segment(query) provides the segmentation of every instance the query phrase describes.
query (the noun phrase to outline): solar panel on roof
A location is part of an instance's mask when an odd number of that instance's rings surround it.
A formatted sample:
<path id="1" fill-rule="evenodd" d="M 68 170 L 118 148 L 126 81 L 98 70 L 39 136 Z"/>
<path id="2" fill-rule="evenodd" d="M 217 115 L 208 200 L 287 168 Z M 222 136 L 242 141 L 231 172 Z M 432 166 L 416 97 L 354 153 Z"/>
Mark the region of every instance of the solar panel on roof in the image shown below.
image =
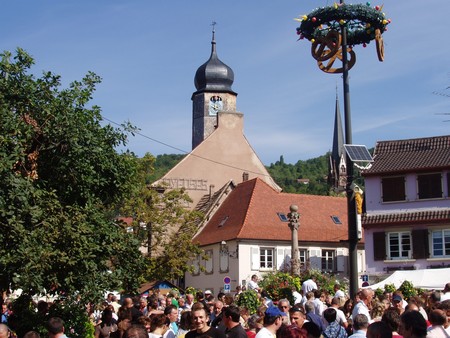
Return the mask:
<path id="1" fill-rule="evenodd" d="M 344 148 L 349 157 L 352 162 L 373 162 L 372 156 L 370 154 L 366 146 L 362 145 L 344 144 Z"/>

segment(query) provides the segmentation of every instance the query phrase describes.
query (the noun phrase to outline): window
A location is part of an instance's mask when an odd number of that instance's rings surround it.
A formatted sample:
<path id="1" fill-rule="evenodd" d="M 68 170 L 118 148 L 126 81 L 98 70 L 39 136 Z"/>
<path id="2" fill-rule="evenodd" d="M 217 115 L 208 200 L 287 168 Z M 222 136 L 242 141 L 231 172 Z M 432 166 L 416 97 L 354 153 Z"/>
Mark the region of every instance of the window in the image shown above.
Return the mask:
<path id="1" fill-rule="evenodd" d="M 281 221 L 284 222 L 288 222 L 289 220 L 286 214 L 284 213 L 278 212 L 277 214 Z"/>
<path id="2" fill-rule="evenodd" d="M 332 219 L 335 224 L 342 224 L 342 223 L 339 217 L 334 215 L 330 217 L 332 218 Z"/>
<path id="3" fill-rule="evenodd" d="M 223 227 L 228 219 L 229 217 L 230 216 L 225 216 L 221 221 L 218 226 L 219 227 Z"/>
<path id="4" fill-rule="evenodd" d="M 434 173 L 432 174 L 422 174 L 417 176 L 418 192 L 418 197 L 419 199 L 442 198 L 442 179 L 440 173 Z"/>
<path id="5" fill-rule="evenodd" d="M 411 258 L 411 232 L 396 232 L 394 233 L 388 233 L 388 250 L 389 248 L 388 258 L 392 260 L 405 259 Z"/>
<path id="6" fill-rule="evenodd" d="M 322 250 L 321 269 L 324 271 L 335 271 L 335 251 L 333 250 Z"/>
<path id="7" fill-rule="evenodd" d="M 436 230 L 432 232 L 432 247 L 433 257 L 446 257 L 450 256 L 450 229 L 445 229 L 441 230 Z"/>
<path id="8" fill-rule="evenodd" d="M 270 248 L 260 248 L 260 269 L 265 269 L 272 270 L 274 267 L 274 249 Z"/>
<path id="9" fill-rule="evenodd" d="M 395 177 L 388 177 L 382 178 L 382 198 L 383 202 L 402 201 L 406 200 L 405 191 L 405 180 L 404 176 L 399 176 Z"/>
<path id="10" fill-rule="evenodd" d="M 449 197 L 450 199 L 450 172 L 448 172 L 447 175 L 447 197 Z"/>

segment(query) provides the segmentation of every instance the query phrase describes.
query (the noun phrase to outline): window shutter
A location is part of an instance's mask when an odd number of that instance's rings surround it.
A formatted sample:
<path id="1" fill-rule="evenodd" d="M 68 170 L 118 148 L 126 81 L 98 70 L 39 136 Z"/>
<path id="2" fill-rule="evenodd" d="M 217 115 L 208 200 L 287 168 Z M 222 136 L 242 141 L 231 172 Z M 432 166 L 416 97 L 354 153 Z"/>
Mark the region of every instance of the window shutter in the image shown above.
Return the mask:
<path id="1" fill-rule="evenodd" d="M 321 270 L 321 250 L 319 249 L 310 249 L 310 264 L 311 268 Z"/>
<path id="2" fill-rule="evenodd" d="M 450 172 L 448 172 L 447 175 L 447 197 L 450 197 Z"/>
<path id="3" fill-rule="evenodd" d="M 374 261 L 378 261 L 386 259 L 386 247 L 385 232 L 374 232 L 373 235 Z"/>
<path id="4" fill-rule="evenodd" d="M 200 273 L 200 256 L 196 256 L 193 261 L 192 264 L 193 269 L 192 274 L 193 275 L 199 275 Z"/>
<path id="5" fill-rule="evenodd" d="M 220 256 L 219 266 L 220 272 L 228 272 L 229 270 L 229 258 L 228 253 L 221 253 Z"/>
<path id="6" fill-rule="evenodd" d="M 285 262 L 285 260 L 284 249 L 282 249 L 278 248 L 277 250 L 276 248 L 277 256 L 276 260 L 277 258 L 276 264 L 277 270 L 284 268 Z"/>
<path id="7" fill-rule="evenodd" d="M 291 249 L 284 249 L 284 257 L 285 255 L 284 262 L 284 270 L 286 271 L 290 271 L 291 269 Z"/>
<path id="8" fill-rule="evenodd" d="M 260 256 L 259 247 L 252 247 L 251 250 L 251 270 L 259 270 L 260 268 Z"/>
<path id="9" fill-rule="evenodd" d="M 204 253 L 207 255 L 207 259 L 205 261 L 205 273 L 208 274 L 212 274 L 213 272 L 213 251 L 211 250 L 209 250 Z"/>
<path id="10" fill-rule="evenodd" d="M 337 264 L 337 271 L 340 272 L 344 272 L 346 271 L 345 268 L 347 258 L 344 254 L 344 250 L 342 249 L 337 249 L 337 260 L 336 258 Z"/>
<path id="11" fill-rule="evenodd" d="M 417 230 L 413 230 L 412 233 L 412 245 L 413 255 L 412 255 L 414 259 L 424 259 L 429 257 L 429 249 L 428 230 L 426 229 L 421 229 Z"/>

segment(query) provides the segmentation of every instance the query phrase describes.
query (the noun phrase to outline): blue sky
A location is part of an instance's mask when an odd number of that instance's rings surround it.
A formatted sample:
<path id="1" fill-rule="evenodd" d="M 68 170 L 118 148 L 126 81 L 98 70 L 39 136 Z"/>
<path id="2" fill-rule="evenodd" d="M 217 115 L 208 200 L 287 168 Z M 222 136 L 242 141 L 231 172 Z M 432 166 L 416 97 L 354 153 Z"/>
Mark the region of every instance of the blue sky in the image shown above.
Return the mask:
<path id="1" fill-rule="evenodd" d="M 340 75 L 327 74 L 320 71 L 310 53 L 310 44 L 307 40 L 297 41 L 295 18 L 322 6 L 332 5 L 334 1 L 288 0 L 232 0 L 228 1 L 206 0 L 130 0 L 126 1 L 108 0 L 17 0 L 3 3 L 0 40 L 1 49 L 13 51 L 18 47 L 25 48 L 37 61 L 32 73 L 39 75 L 45 70 L 61 75 L 65 87 L 71 81 L 80 79 L 90 70 L 104 78 L 94 95 L 93 102 L 101 107 L 104 117 L 117 122 L 129 121 L 140 128 L 143 135 L 171 146 L 167 146 L 141 136 L 131 138 L 127 147 L 140 156 L 148 152 L 154 154 L 190 152 L 191 148 L 192 94 L 195 90 L 193 79 L 197 68 L 210 56 L 211 22 L 215 20 L 218 57 L 233 69 L 235 74 L 234 91 L 238 93 L 237 109 L 244 114 L 244 133 L 264 164 L 268 165 L 278 160 L 282 154 L 286 162 L 292 163 L 322 155 L 331 149 L 336 91 L 336 85 L 343 113 L 342 80 Z M 355 47 L 357 62 L 350 72 L 350 93 L 353 143 L 373 147 L 376 141 L 445 135 L 450 133 L 450 116 L 438 115 L 450 112 L 450 98 L 432 92 L 450 93 L 450 40 L 448 36 L 448 15 L 450 11 L 450 0 L 385 0 L 379 3 L 372 2 L 372 6 L 385 4 L 383 10 L 392 21 L 384 35 L 385 62 L 378 62 L 374 43 Z"/>

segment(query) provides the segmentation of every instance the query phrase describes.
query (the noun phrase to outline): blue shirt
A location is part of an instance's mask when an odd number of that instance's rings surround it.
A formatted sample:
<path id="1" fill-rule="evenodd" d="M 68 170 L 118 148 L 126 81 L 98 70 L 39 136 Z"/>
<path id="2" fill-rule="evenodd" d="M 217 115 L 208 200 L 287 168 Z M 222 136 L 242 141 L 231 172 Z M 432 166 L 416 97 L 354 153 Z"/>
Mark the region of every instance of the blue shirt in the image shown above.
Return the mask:
<path id="1" fill-rule="evenodd" d="M 324 330 L 323 335 L 326 338 L 347 338 L 348 336 L 346 331 L 341 325 L 334 321 L 335 322 L 330 323 L 328 327 Z"/>
<path id="2" fill-rule="evenodd" d="M 362 330 L 357 330 L 350 336 L 348 337 L 350 338 L 366 338 L 366 331 Z"/>

